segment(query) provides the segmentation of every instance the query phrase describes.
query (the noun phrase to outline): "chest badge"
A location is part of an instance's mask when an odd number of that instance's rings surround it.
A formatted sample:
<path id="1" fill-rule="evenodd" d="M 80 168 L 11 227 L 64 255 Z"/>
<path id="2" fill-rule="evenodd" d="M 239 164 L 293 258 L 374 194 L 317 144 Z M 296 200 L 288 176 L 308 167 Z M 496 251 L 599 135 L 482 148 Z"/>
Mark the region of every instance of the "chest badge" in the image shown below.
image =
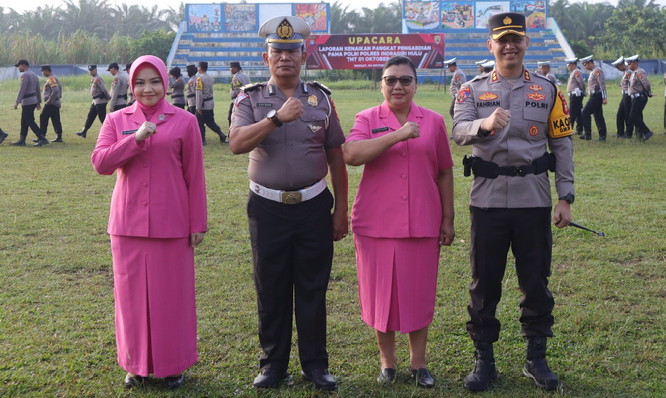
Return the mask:
<path id="1" fill-rule="evenodd" d="M 486 92 L 484 93 L 478 97 L 479 100 L 484 101 L 490 101 L 498 98 L 498 96 L 490 92 Z"/>
<path id="2" fill-rule="evenodd" d="M 315 125 L 309 124 L 308 126 L 313 133 L 317 133 L 322 127 L 322 126 Z"/>
<path id="3" fill-rule="evenodd" d="M 535 91 L 540 91 L 544 89 L 540 86 L 536 84 L 533 84 L 529 86 L 529 89 Z"/>
<path id="4" fill-rule="evenodd" d="M 318 100 L 316 96 L 317 95 L 310 95 L 308 98 L 308 104 L 314 107 L 318 105 Z"/>
<path id="5" fill-rule="evenodd" d="M 531 126 L 529 130 L 530 137 L 531 136 L 537 136 L 539 132 L 539 130 L 537 126 Z"/>
<path id="6" fill-rule="evenodd" d="M 165 120 L 165 116 L 166 115 L 162 114 L 158 116 L 158 120 L 160 121 L 164 121 Z"/>
<path id="7" fill-rule="evenodd" d="M 531 93 L 527 95 L 528 98 L 534 101 L 541 101 L 545 99 L 546 97 L 545 95 L 538 93 Z"/>

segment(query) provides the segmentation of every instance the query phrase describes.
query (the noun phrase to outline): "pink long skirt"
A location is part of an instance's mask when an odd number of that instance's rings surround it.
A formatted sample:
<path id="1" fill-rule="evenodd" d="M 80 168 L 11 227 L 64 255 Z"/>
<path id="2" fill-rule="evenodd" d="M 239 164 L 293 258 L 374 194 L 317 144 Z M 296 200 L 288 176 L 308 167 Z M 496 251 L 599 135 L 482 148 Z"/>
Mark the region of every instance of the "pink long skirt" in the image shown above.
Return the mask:
<path id="1" fill-rule="evenodd" d="M 405 333 L 419 330 L 432 323 L 436 295 L 437 277 L 440 248 L 437 238 L 375 238 L 354 234 L 362 320 L 370 326 L 381 332 L 398 331 Z"/>
<path id="2" fill-rule="evenodd" d="M 123 369 L 136 375 L 162 377 L 180 374 L 198 361 L 193 247 L 189 246 L 189 238 L 167 239 L 140 238 L 111 235 L 114 277 L 115 317 L 118 363 Z"/>

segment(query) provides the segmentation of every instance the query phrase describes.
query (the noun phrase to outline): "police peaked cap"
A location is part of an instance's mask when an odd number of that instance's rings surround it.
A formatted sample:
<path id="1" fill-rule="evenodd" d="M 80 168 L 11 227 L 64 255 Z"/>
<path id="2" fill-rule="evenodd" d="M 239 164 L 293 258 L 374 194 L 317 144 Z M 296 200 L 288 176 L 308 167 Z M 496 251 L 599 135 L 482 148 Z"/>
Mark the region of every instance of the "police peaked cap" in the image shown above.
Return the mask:
<path id="1" fill-rule="evenodd" d="M 310 26 L 302 19 L 294 16 L 279 16 L 270 19 L 261 25 L 258 33 L 259 37 L 264 38 L 267 45 L 273 48 L 287 50 L 301 48 L 304 44 L 305 39 L 310 36 L 311 32 Z"/>
<path id="2" fill-rule="evenodd" d="M 91 71 L 97 69 L 97 65 L 93 64 L 89 64 L 91 65 L 87 65 L 89 66 L 87 67 L 89 71 Z"/>
<path id="3" fill-rule="evenodd" d="M 633 61 L 638 61 L 639 57 L 639 55 L 637 54 L 630 57 L 625 58 L 625 61 L 628 63 L 635 62 Z"/>
<path id="4" fill-rule="evenodd" d="M 611 63 L 611 65 L 617 67 L 619 64 L 624 63 L 625 60 L 623 56 L 620 56 L 619 58 Z"/>
<path id="5" fill-rule="evenodd" d="M 487 62 L 489 60 L 485 59 L 480 61 L 475 61 L 476 66 L 477 65 L 481 65 Z"/>
<path id="6" fill-rule="evenodd" d="M 175 66 L 169 70 L 169 74 L 177 78 L 181 76 L 181 70 L 179 67 Z"/>
<path id="7" fill-rule="evenodd" d="M 448 66 L 457 64 L 456 63 L 457 59 L 455 56 L 454 58 L 447 60 L 444 61 L 443 64 L 448 67 Z"/>
<path id="8" fill-rule="evenodd" d="M 481 64 L 480 64 L 484 69 L 493 68 L 495 66 L 496 62 L 494 60 L 490 60 L 490 61 L 485 62 Z"/>
<path id="9" fill-rule="evenodd" d="M 513 13 L 502 13 L 491 16 L 488 20 L 487 26 L 493 40 L 497 40 L 507 34 L 514 34 L 521 37 L 526 35 L 526 22 L 525 15 L 517 13 Z"/>
<path id="10" fill-rule="evenodd" d="M 29 62 L 27 60 L 23 59 L 19 60 L 15 65 L 15 67 L 17 67 L 21 65 L 24 65 L 29 66 Z"/>
<path id="11" fill-rule="evenodd" d="M 234 61 L 230 62 L 230 64 L 229 64 L 231 68 L 232 68 L 236 67 L 234 68 L 242 69 L 240 63 L 241 62 Z"/>
<path id="12" fill-rule="evenodd" d="M 592 62 L 593 60 L 593 55 L 589 55 L 589 56 L 582 58 L 580 58 L 580 60 L 583 64 L 584 65 L 589 62 Z"/>
<path id="13" fill-rule="evenodd" d="M 565 62 L 568 64 L 575 64 L 577 63 L 579 59 L 577 58 L 573 58 L 569 59 L 565 59 Z"/>
<path id="14" fill-rule="evenodd" d="M 46 64 L 42 65 L 41 64 L 40 70 L 43 71 L 52 71 L 51 66 Z"/>
<path id="15" fill-rule="evenodd" d="M 550 61 L 538 61 L 537 64 L 539 66 L 549 66 L 551 65 Z"/>

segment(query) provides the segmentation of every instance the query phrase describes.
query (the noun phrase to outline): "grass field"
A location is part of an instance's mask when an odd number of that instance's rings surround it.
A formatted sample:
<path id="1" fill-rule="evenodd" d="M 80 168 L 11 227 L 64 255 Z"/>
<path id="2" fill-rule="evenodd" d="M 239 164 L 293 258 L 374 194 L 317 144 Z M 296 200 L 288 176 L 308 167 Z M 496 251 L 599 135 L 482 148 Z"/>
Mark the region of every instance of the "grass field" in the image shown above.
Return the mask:
<path id="1" fill-rule="evenodd" d="M 258 397 L 311 397 L 327 395 L 345 397 L 441 397 L 470 396 L 461 383 L 473 365 L 473 347 L 465 331 L 469 280 L 469 217 L 467 207 L 471 178 L 463 178 L 460 160 L 471 148 L 453 146 L 457 237 L 453 246 L 442 250 L 435 318 L 429 335 L 429 367 L 437 379 L 436 389 L 420 390 L 408 383 L 408 349 L 405 335 L 398 338 L 399 381 L 389 388 L 379 388 L 374 380 L 380 368 L 372 330 L 360 321 L 353 242 L 349 237 L 337 243 L 328 299 L 330 371 L 339 379 L 339 392 L 330 394 L 316 392 L 300 376 L 296 345 L 292 351 L 293 383 L 275 391 L 257 392 L 250 384 L 258 370 L 257 317 L 245 207 L 247 194 L 246 155 L 237 156 L 211 138 L 205 152 L 210 230 L 203 244 L 196 249 L 200 361 L 189 371 L 186 385 L 174 392 L 165 390 L 161 383 L 149 383 L 145 388 L 128 392 L 122 388 L 123 371 L 116 364 L 111 259 L 106 229 L 109 203 L 115 177 L 96 175 L 89 162 L 100 124 L 96 122 L 86 140 L 73 135 L 82 127 L 90 101 L 87 91 L 66 90 L 62 112 L 65 144 L 53 144 L 40 148 L 10 146 L 18 137 L 20 111 L 11 110 L 19 82 L 0 83 L 0 126 L 12 135 L 0 146 L 0 386 L 1 397 Z M 504 326 L 495 352 L 501 379 L 493 390 L 478 396 L 537 397 L 549 396 L 598 397 L 664 397 L 666 392 L 666 138 L 663 134 L 663 84 L 655 82 L 655 96 L 646 107 L 646 121 L 657 134 L 646 143 L 610 138 L 607 143 L 575 140 L 576 201 L 572 208 L 575 221 L 605 233 L 605 239 L 574 228 L 554 229 L 553 275 L 549 283 L 556 300 L 554 338 L 549 341 L 549 364 L 561 377 L 563 389 L 553 395 L 539 390 L 521 374 L 525 347 L 519 332 L 519 292 L 513 267 L 508 268 L 498 315 Z M 355 112 L 380 103 L 379 91 L 339 89 L 333 95 L 345 132 L 350 130 Z M 447 115 L 450 102 L 447 88 L 421 86 L 416 98 L 418 103 Z M 610 103 L 604 107 L 609 134 L 613 134 L 618 95 L 617 82 L 610 82 Z M 218 123 L 226 130 L 227 86 L 216 85 L 216 111 Z M 363 168 L 349 167 L 350 205 Z"/>

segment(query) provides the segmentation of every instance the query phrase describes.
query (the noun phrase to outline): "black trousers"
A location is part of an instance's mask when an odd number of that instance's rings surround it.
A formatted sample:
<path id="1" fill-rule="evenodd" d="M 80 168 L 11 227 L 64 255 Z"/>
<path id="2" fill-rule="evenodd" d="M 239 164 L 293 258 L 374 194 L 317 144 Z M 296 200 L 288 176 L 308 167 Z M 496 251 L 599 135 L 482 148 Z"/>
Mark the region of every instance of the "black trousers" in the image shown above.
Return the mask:
<path id="1" fill-rule="evenodd" d="M 126 108 L 129 105 L 125 104 L 118 104 L 113 107 L 109 110 L 112 112 L 118 111 L 118 110 Z"/>
<path id="2" fill-rule="evenodd" d="M 625 137 L 629 129 L 629 116 L 631 108 L 631 99 L 628 94 L 622 94 L 622 97 L 618 109 L 616 117 L 616 121 L 617 133 L 618 137 Z M 629 134 L 628 137 L 632 137 Z"/>
<path id="3" fill-rule="evenodd" d="M 106 114 L 106 109 L 107 103 L 100 104 L 91 104 L 84 127 L 84 130 L 88 130 L 93 124 L 96 117 L 100 119 L 98 120 L 102 123 L 104 122 Z"/>
<path id="4" fill-rule="evenodd" d="M 230 104 L 229 110 L 228 113 L 228 121 L 230 127 L 231 125 L 231 119 L 233 111 L 234 103 L 234 101 L 233 100 Z"/>
<path id="5" fill-rule="evenodd" d="M 456 99 L 454 98 L 453 98 L 449 109 L 449 113 L 452 119 L 454 116 L 454 108 Z"/>
<path id="6" fill-rule="evenodd" d="M 208 127 L 222 138 L 224 134 L 221 129 L 217 124 L 214 119 L 214 110 L 202 110 L 201 114 L 197 112 L 195 114 L 197 118 L 203 142 L 205 142 L 205 126 Z"/>
<path id="7" fill-rule="evenodd" d="M 174 103 L 173 105 L 179 108 L 184 109 L 185 109 L 185 105 L 187 104 L 181 103 Z"/>
<path id="8" fill-rule="evenodd" d="M 40 114 L 40 130 L 42 135 L 45 136 L 48 128 L 49 119 L 52 121 L 53 127 L 57 136 L 60 137 L 62 136 L 62 127 L 60 119 L 60 108 L 50 104 L 46 104 L 43 108 Z"/>
<path id="9" fill-rule="evenodd" d="M 643 115 L 643 111 L 648 101 L 648 97 L 646 95 L 642 95 L 638 97 L 631 98 L 631 109 L 629 115 L 629 124 L 627 128 L 627 136 L 631 137 L 635 128 L 638 138 L 642 138 L 644 134 L 650 131 L 646 124 L 644 122 Z"/>
<path id="10" fill-rule="evenodd" d="M 593 114 L 599 134 L 599 139 L 605 139 L 607 134 L 605 120 L 603 114 L 602 93 L 596 93 L 591 95 L 582 112 L 582 119 L 585 136 L 591 137 L 591 117 Z"/>
<path id="11" fill-rule="evenodd" d="M 27 136 L 28 129 L 32 130 L 35 135 L 39 138 L 43 137 L 41 131 L 35 120 L 34 113 L 37 104 L 31 105 L 21 105 L 21 119 L 20 136 L 24 141 Z"/>
<path id="12" fill-rule="evenodd" d="M 579 135 L 583 132 L 582 119 L 581 117 L 583 105 L 583 96 L 577 96 L 569 95 L 570 118 L 572 130 L 574 127 L 574 125 L 577 121 L 577 125 L 575 131 Z"/>
<path id="13" fill-rule="evenodd" d="M 505 271 L 508 251 L 510 247 L 516 260 L 515 266 L 522 297 L 520 304 L 521 315 L 520 319 L 522 335 L 526 337 L 538 336 L 552 337 L 554 299 L 548 288 L 552 248 L 550 208 L 496 208 L 484 209 L 470 206 L 471 220 L 471 261 L 472 281 L 470 285 L 470 300 L 468 308 L 470 319 L 467 323 L 467 331 L 473 341 L 495 342 L 499 339 L 500 322 L 496 317 L 496 309 L 501 297 L 502 289 L 502 281 Z"/>
<path id="14" fill-rule="evenodd" d="M 333 197 L 328 189 L 309 201 L 293 205 L 283 204 L 266 199 L 250 192 L 247 209 L 254 264 L 254 276 L 257 295 L 259 322 L 259 338 L 263 353 L 260 359 L 260 368 L 285 371 L 289 363 L 292 333 L 292 314 L 295 310 L 300 363 L 304 370 L 328 367 L 328 354 L 326 350 L 326 295 L 333 257 L 333 239 L 331 210 L 333 205 Z"/>

